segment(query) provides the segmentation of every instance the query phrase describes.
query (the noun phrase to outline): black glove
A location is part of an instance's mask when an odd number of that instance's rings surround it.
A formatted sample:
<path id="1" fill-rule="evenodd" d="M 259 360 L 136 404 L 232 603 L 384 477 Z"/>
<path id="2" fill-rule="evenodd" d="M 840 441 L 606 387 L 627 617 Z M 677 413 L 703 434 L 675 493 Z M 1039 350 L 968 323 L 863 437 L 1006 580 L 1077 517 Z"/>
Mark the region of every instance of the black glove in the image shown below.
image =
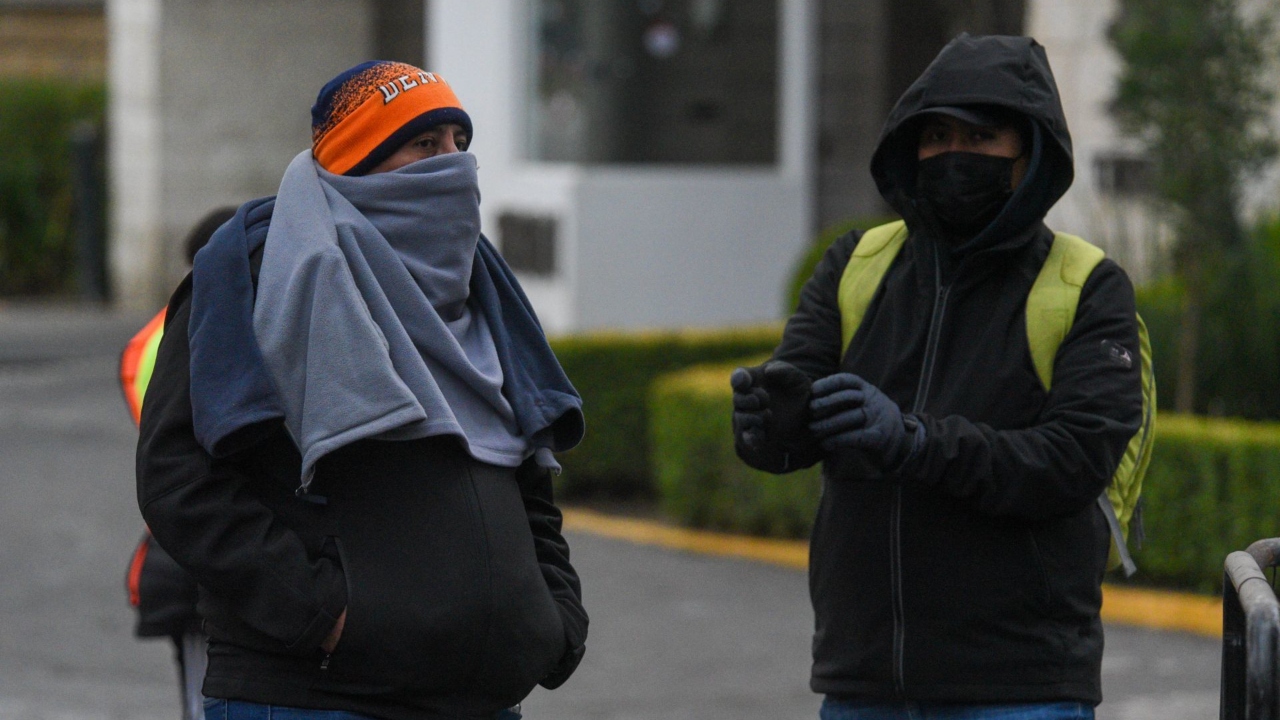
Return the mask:
<path id="1" fill-rule="evenodd" d="M 889 472 L 897 471 L 908 461 L 923 438 L 923 429 L 915 417 L 903 414 L 895 403 L 872 384 L 851 373 L 838 373 L 816 381 L 812 386 L 813 400 L 809 403 L 813 419 L 809 427 L 823 449 L 829 453 L 859 451 L 865 454 L 879 470 Z"/>
<path id="2" fill-rule="evenodd" d="M 733 421 L 735 436 L 748 450 L 757 452 L 770 448 L 782 453 L 808 457 L 816 452 L 816 445 L 809 431 L 809 406 L 811 381 L 807 375 L 791 364 L 780 361 L 770 361 L 759 367 L 737 368 L 729 379 L 734 391 L 733 399 L 734 405 Z M 785 469 L 794 469 L 801 466 L 784 459 Z"/>

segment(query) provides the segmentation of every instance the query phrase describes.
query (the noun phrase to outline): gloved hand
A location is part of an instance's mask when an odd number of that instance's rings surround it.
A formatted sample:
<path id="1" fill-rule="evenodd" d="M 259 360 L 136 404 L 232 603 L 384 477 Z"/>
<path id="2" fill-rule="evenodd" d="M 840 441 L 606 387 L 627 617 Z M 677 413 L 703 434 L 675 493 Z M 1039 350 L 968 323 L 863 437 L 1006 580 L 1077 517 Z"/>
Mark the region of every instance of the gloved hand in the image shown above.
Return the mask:
<path id="1" fill-rule="evenodd" d="M 810 406 L 812 417 L 809 427 L 823 449 L 829 453 L 853 450 L 862 451 L 881 471 L 896 472 L 910 457 L 917 446 L 919 423 L 914 417 L 904 416 L 897 404 L 869 382 L 852 373 L 838 373 L 813 382 Z"/>
<path id="2" fill-rule="evenodd" d="M 784 452 L 795 452 L 813 443 L 808 430 L 811 379 L 792 364 L 780 361 L 770 361 L 761 366 L 735 369 L 730 378 L 734 405 L 733 422 L 735 435 L 751 450 L 761 450 L 768 444 L 773 444 Z"/>

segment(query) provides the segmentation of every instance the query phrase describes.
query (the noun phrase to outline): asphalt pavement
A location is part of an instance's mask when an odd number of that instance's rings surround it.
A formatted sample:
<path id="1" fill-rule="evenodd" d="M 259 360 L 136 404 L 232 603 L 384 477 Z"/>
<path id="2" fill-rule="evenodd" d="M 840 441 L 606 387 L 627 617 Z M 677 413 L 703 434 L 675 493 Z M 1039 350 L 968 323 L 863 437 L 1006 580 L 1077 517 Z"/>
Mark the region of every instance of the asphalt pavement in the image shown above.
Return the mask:
<path id="1" fill-rule="evenodd" d="M 168 642 L 135 640 L 124 588 L 126 564 L 143 527 L 133 498 L 133 453 L 136 434 L 125 411 L 115 376 L 118 349 L 148 317 L 67 307 L 0 305 L 0 720 L 159 720 L 179 717 L 176 682 Z M 535 720 L 666 720 L 685 719 L 784 720 L 816 717 L 819 700 L 807 687 L 811 618 L 804 572 L 769 565 L 655 548 L 574 532 L 569 537 L 592 619 L 587 657 L 573 679 L 554 693 L 538 689 L 524 702 L 525 717 Z M 1218 639 L 1109 625 L 1103 671 L 1105 701 L 1098 711 L 1100 720 L 1198 720 L 1217 717 Z"/>

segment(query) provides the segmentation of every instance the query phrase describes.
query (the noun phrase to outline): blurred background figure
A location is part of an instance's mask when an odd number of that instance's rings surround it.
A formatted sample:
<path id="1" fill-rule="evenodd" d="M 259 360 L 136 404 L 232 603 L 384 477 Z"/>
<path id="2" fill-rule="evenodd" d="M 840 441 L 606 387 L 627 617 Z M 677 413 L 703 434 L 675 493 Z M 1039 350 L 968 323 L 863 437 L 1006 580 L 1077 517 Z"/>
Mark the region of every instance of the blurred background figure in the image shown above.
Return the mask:
<path id="1" fill-rule="evenodd" d="M 138 611 L 134 634 L 140 638 L 169 638 L 173 643 L 180 687 L 184 720 L 202 720 L 204 716 L 201 689 L 207 663 L 206 652 L 207 642 L 196 607 L 198 598 L 197 583 L 155 541 L 146 530 L 130 561 L 126 582 L 130 604 Z M 140 420 L 142 405 L 164 329 L 167 308 L 162 310 L 129 341 L 121 356 L 120 378 L 126 403 L 136 425 Z M 217 228 L 235 215 L 235 207 L 223 207 L 211 211 L 193 227 L 184 242 L 185 257 L 189 266 Z"/>

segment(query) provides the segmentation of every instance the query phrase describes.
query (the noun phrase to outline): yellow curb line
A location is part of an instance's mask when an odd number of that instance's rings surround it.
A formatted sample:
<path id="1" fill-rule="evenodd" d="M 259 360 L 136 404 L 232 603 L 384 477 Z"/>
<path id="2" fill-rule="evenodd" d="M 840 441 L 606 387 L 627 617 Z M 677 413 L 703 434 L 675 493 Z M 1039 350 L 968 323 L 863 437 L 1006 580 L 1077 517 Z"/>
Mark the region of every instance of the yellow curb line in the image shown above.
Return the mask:
<path id="1" fill-rule="evenodd" d="M 1176 630 L 1216 638 L 1222 637 L 1222 598 L 1186 593 L 1125 587 L 1103 584 L 1102 617 L 1105 621 L 1160 630 Z"/>
<path id="2" fill-rule="evenodd" d="M 801 570 L 808 568 L 808 543 L 804 541 L 769 539 L 668 526 L 657 522 L 613 516 L 579 508 L 564 508 L 564 529 L 639 544 L 709 555 L 737 558 Z M 1222 637 L 1222 598 L 1168 591 L 1141 589 L 1104 584 L 1102 615 L 1104 621 L 1153 629 L 1180 631 L 1211 637 Z"/>
<path id="3" fill-rule="evenodd" d="M 741 558 L 796 569 L 808 569 L 808 543 L 804 541 L 770 539 L 720 533 L 670 526 L 650 521 L 618 517 L 581 509 L 563 508 L 564 529 L 647 545 L 651 545 L 703 554 Z"/>

